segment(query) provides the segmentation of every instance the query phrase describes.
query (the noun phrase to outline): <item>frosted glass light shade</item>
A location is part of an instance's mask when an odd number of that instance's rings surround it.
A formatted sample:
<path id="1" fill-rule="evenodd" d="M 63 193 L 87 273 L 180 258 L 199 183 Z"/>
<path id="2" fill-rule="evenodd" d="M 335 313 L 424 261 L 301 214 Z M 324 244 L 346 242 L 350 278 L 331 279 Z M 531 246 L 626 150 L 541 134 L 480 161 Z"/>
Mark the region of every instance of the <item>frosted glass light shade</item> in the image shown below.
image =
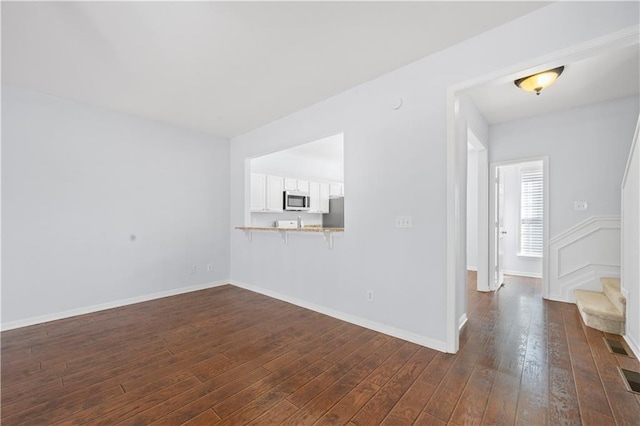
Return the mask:
<path id="1" fill-rule="evenodd" d="M 564 69 L 564 66 L 545 71 L 513 81 L 515 85 L 528 92 L 536 92 L 536 95 L 539 95 L 541 90 L 553 84 L 562 73 Z"/>

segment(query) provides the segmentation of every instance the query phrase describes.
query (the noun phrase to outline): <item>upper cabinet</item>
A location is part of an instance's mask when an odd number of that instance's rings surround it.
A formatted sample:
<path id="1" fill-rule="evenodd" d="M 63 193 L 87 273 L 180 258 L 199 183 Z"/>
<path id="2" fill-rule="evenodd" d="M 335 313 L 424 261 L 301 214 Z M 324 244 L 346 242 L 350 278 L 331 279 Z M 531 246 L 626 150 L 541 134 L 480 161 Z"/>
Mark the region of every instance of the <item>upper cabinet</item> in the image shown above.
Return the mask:
<path id="1" fill-rule="evenodd" d="M 329 198 L 343 196 L 344 192 L 344 185 L 340 183 L 332 183 L 304 180 L 264 174 L 258 173 L 251 173 L 251 189 L 250 206 L 251 212 L 283 212 L 283 191 L 296 191 L 309 193 L 310 197 L 310 206 L 309 213 L 329 213 Z"/>
<path id="2" fill-rule="evenodd" d="M 329 213 L 329 183 L 311 181 L 309 184 L 310 204 L 310 208 L 309 213 Z"/>
<path id="3" fill-rule="evenodd" d="M 251 188 L 250 207 L 251 211 L 264 211 L 266 208 L 266 175 L 263 174 L 251 173 Z"/>
<path id="4" fill-rule="evenodd" d="M 331 184 L 330 185 L 330 191 L 329 193 L 330 197 L 339 197 L 344 196 L 344 184 L 338 183 L 333 183 Z"/>
<path id="5" fill-rule="evenodd" d="M 284 178 L 276 176 L 255 173 L 251 173 L 251 196 L 250 207 L 252 212 L 283 212 L 283 206 Z"/>
<path id="6" fill-rule="evenodd" d="M 284 189 L 288 191 L 310 192 L 310 183 L 308 180 L 304 180 L 292 178 L 284 178 Z"/>
<path id="7" fill-rule="evenodd" d="M 327 183 L 320 183 L 320 211 L 323 213 L 329 213 L 329 201 L 330 185 Z"/>
<path id="8" fill-rule="evenodd" d="M 280 177 L 267 175 L 267 197 L 266 204 L 268 212 L 280 212 L 284 211 L 283 206 L 284 178 Z"/>

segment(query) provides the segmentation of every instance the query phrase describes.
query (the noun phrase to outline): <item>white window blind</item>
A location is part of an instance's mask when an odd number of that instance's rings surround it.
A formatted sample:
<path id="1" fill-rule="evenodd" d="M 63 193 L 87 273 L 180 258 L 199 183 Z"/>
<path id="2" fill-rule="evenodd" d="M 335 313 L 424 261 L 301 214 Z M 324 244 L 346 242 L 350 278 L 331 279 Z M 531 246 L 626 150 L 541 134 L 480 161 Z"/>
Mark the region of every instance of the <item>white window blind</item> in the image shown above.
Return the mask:
<path id="1" fill-rule="evenodd" d="M 543 172 L 542 168 L 522 168 L 520 176 L 521 176 L 520 243 L 520 255 L 541 257 L 543 252 Z"/>

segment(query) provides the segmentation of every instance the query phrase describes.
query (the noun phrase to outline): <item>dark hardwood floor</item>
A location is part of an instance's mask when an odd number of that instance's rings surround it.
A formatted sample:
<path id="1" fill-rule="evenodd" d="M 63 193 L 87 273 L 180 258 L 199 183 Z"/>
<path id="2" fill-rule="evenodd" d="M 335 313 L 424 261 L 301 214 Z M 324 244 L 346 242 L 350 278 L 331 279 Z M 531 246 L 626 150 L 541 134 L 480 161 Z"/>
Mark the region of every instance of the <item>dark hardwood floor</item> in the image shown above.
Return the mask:
<path id="1" fill-rule="evenodd" d="M 15 330 L 2 332 L 1 417 L 2 425 L 85 424 L 171 425 L 250 424 L 346 424 L 367 425 L 446 424 L 539 425 L 543 424 L 640 425 L 640 398 L 626 391 L 616 366 L 640 371 L 638 360 L 609 353 L 601 333 L 583 325 L 574 305 L 541 300 L 540 280 L 511 277 L 497 293 L 476 293 L 474 274 L 469 273 L 468 322 L 461 334 L 460 351 L 455 355 L 441 353 L 237 288 L 225 286 Z"/>

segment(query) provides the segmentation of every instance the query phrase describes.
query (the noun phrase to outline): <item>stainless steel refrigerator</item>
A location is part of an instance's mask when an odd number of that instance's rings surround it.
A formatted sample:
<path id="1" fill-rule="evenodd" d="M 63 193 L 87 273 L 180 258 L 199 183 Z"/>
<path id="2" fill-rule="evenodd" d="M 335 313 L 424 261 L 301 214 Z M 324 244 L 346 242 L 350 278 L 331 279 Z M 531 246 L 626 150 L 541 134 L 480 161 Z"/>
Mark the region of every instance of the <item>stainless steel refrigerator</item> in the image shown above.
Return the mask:
<path id="1" fill-rule="evenodd" d="M 323 227 L 338 228 L 344 228 L 344 196 L 339 198 L 333 198 L 329 200 L 329 213 L 323 214 Z"/>

